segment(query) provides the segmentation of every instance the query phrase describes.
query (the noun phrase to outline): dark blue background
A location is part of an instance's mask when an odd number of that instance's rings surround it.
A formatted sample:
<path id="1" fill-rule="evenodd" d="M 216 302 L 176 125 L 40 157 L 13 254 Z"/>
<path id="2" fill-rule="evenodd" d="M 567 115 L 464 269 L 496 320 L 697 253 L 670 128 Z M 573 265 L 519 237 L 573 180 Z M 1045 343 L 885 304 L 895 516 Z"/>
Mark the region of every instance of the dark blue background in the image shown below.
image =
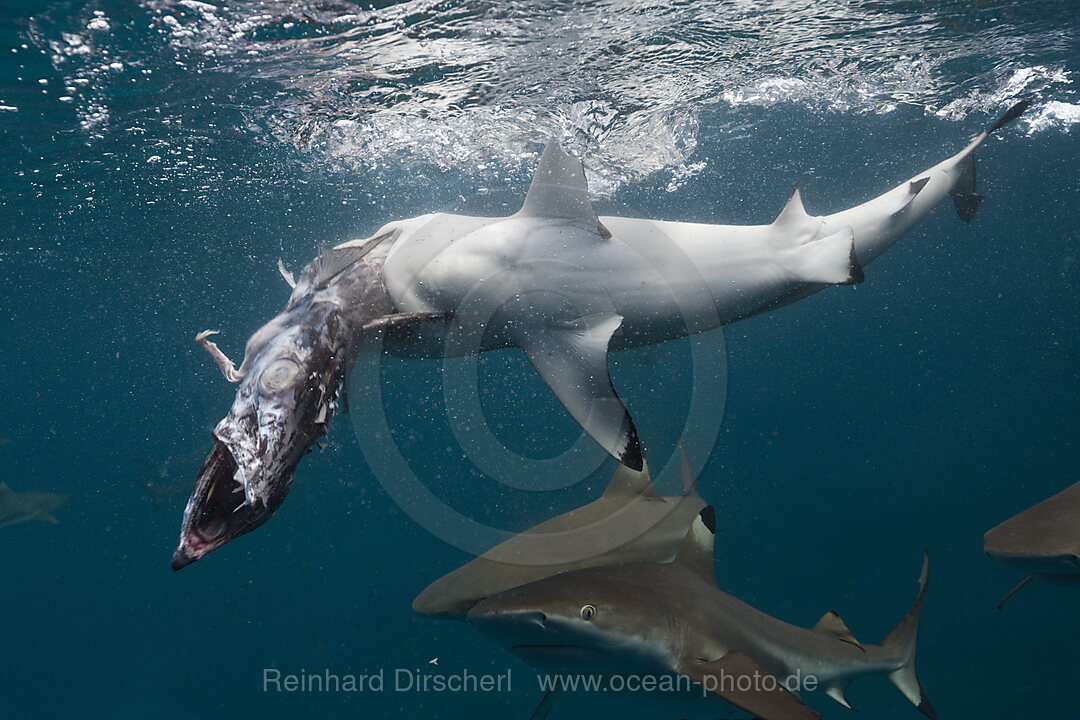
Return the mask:
<path id="1" fill-rule="evenodd" d="M 109 97 L 115 129 L 89 143 L 71 106 L 41 92 L 36 78 L 58 78 L 45 53 L 22 49 L 32 11 L 0 8 L 0 99 L 20 109 L 0 114 L 5 147 L 0 155 L 0 438 L 0 478 L 14 489 L 68 492 L 59 527 L 37 524 L 0 531 L 0 714 L 4 717 L 436 717 L 527 716 L 539 695 L 527 669 L 463 625 L 417 618 L 408 606 L 419 589 L 468 558 L 419 529 L 386 495 L 368 469 L 346 418 L 336 420 L 329 447 L 302 462 L 298 485 L 273 521 L 177 575 L 167 567 L 186 497 L 173 493 L 156 511 L 134 478 L 171 456 L 176 476 L 193 479 L 212 427 L 226 411 L 234 391 L 191 340 L 196 331 L 213 326 L 237 360 L 245 338 L 284 304 L 288 291 L 273 265 L 280 256 L 295 270 L 324 244 L 367 234 L 388 219 L 455 206 L 471 190 L 452 171 L 407 178 L 407 191 L 385 199 L 366 195 L 366 177 L 308 167 L 286 146 L 253 140 L 235 103 L 256 103 L 267 90 L 263 82 L 160 65 L 150 84 Z M 982 556 L 982 532 L 1014 513 L 1080 479 L 1080 246 L 1076 130 L 1051 129 L 1026 136 L 1018 123 L 979 151 L 979 183 L 986 200 L 974 223 L 965 226 L 944 204 L 868 270 L 864 285 L 838 288 L 726 330 L 731 381 L 724 431 L 702 476 L 701 491 L 718 509 L 717 575 L 722 588 L 783 619 L 806 625 L 835 608 L 863 641 L 880 641 L 914 597 L 921 549 L 931 551 L 931 582 L 920 643 L 919 676 L 942 718 L 1080 718 L 1074 683 L 1080 667 L 1077 589 L 1034 584 L 999 613 L 994 605 L 1020 577 Z M 800 175 L 808 210 L 823 214 L 861 201 L 960 149 L 990 116 L 951 122 L 906 106 L 888 114 L 851 114 L 785 105 L 713 109 L 701 115 L 696 159 L 709 166 L 673 194 L 659 178 L 628 187 L 615 199 L 645 216 L 712 222 L 754 223 L 770 221 Z M 263 667 L 354 672 L 421 666 L 437 655 L 442 669 L 516 673 L 511 695 L 284 696 L 259 692 Z M 448 446 L 437 421 L 421 413 L 414 421 L 437 429 L 403 446 L 456 506 L 522 528 L 553 509 L 540 503 L 501 504 L 477 495 L 483 483 Z M 519 358 L 490 359 L 484 367 L 516 372 L 511 381 L 490 380 L 537 402 L 551 417 L 553 443 L 573 437 L 573 427 Z M 614 376 L 643 422 L 664 426 L 686 394 L 673 391 L 669 408 L 642 389 L 653 373 L 620 361 Z M 918 717 L 883 678 L 857 681 L 848 696 L 866 717 Z M 390 396 L 435 413 L 421 398 L 433 368 L 404 362 Z M 463 209 L 494 214 L 521 201 L 529 179 L 524 172 L 513 183 Z M 174 151 L 193 157 L 183 174 L 155 171 L 146 156 Z M 554 718 L 608 707 L 595 697 L 564 700 Z M 833 718 L 848 712 L 819 697 L 812 703 Z M 183 127 L 161 124 L 152 107 L 183 118 Z M 596 493 L 610 464 L 580 494 Z M 659 360 L 680 368 L 678 347 Z M 543 449 L 531 433 L 520 446 Z"/>

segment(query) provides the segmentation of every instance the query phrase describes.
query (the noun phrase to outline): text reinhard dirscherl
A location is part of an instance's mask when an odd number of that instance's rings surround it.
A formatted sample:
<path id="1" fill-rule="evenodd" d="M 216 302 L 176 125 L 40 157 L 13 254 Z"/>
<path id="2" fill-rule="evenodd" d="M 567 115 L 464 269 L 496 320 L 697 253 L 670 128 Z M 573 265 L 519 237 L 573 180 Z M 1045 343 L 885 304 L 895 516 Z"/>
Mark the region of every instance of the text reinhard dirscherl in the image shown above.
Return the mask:
<path id="1" fill-rule="evenodd" d="M 308 693 L 326 693 L 436 692 L 511 692 L 511 670 L 507 669 L 504 673 L 477 674 L 465 669 L 454 672 L 428 672 L 410 668 L 380 669 L 364 674 L 337 674 L 327 668 L 320 672 L 310 672 L 303 669 L 295 673 L 284 673 L 278 668 L 263 668 L 262 691 L 267 692 Z"/>
<path id="2" fill-rule="evenodd" d="M 410 668 L 380 669 L 364 674 L 337 674 L 328 669 L 314 673 L 301 668 L 299 672 L 285 673 L 276 668 L 263 668 L 262 692 L 307 693 L 458 692 L 510 692 L 512 688 L 512 674 L 509 668 L 503 673 L 474 673 L 467 669 L 451 672 L 430 672 Z M 716 693 L 759 691 L 771 692 L 784 688 L 792 691 L 817 689 L 818 682 L 815 676 L 797 674 L 781 680 L 764 673 L 732 674 L 720 669 L 716 674 L 706 674 L 698 684 L 685 675 L 615 674 L 596 675 L 580 674 L 536 675 L 541 692 L 552 690 L 594 692 L 690 692 L 696 687 L 705 695 Z"/>

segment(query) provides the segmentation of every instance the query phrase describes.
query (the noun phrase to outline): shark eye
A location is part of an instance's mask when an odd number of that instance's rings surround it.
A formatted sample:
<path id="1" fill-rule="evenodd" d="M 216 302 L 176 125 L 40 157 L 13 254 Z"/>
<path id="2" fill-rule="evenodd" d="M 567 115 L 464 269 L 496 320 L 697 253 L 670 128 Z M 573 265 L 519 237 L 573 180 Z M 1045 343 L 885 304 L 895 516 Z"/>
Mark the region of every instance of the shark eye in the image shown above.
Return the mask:
<path id="1" fill-rule="evenodd" d="M 595 616 L 597 612 L 596 607 L 590 604 L 586 604 L 581 608 L 580 613 L 583 620 L 587 621 L 591 621 Z"/>
<path id="2" fill-rule="evenodd" d="M 259 389 L 264 394 L 271 394 L 284 388 L 296 377 L 300 369 L 298 364 L 291 359 L 281 358 L 271 363 L 262 373 L 259 380 Z"/>

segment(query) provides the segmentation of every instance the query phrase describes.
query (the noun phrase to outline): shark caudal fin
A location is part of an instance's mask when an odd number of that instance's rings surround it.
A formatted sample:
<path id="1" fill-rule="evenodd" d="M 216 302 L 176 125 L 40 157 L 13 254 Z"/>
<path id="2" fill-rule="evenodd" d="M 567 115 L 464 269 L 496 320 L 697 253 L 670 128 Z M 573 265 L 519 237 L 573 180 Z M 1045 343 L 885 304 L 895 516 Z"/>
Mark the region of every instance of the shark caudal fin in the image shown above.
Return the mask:
<path id="1" fill-rule="evenodd" d="M 992 133 L 1020 116 L 1031 104 L 1031 100 L 1025 100 L 1013 105 L 1004 113 L 985 131 L 969 145 L 960 161 L 961 174 L 949 194 L 953 201 L 958 216 L 965 222 L 970 222 L 975 216 L 981 204 L 983 198 L 976 190 L 976 174 L 974 150 Z"/>
<path id="2" fill-rule="evenodd" d="M 893 652 L 901 658 L 902 666 L 888 675 L 889 679 L 913 705 L 932 720 L 936 720 L 936 713 L 922 690 L 916 671 L 915 659 L 919 621 L 927 587 L 928 569 L 928 555 L 924 550 L 924 564 L 919 580 L 920 590 L 916 600 L 911 609 L 881 644 L 881 648 Z"/>

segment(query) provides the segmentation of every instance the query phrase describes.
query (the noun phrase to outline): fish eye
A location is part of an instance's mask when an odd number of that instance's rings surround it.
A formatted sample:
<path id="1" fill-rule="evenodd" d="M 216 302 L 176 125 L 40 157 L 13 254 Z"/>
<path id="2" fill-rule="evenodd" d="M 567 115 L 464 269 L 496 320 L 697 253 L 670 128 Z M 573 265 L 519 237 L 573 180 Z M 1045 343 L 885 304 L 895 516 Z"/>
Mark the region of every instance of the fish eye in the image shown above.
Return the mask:
<path id="1" fill-rule="evenodd" d="M 271 394 L 284 388 L 296 377 L 300 369 L 298 363 L 291 359 L 282 358 L 272 362 L 262 373 L 259 380 L 259 389 L 264 394 Z"/>
<path id="2" fill-rule="evenodd" d="M 597 612 L 596 607 L 590 604 L 586 604 L 581 608 L 580 613 L 583 620 L 587 621 L 591 621 L 595 616 Z"/>

